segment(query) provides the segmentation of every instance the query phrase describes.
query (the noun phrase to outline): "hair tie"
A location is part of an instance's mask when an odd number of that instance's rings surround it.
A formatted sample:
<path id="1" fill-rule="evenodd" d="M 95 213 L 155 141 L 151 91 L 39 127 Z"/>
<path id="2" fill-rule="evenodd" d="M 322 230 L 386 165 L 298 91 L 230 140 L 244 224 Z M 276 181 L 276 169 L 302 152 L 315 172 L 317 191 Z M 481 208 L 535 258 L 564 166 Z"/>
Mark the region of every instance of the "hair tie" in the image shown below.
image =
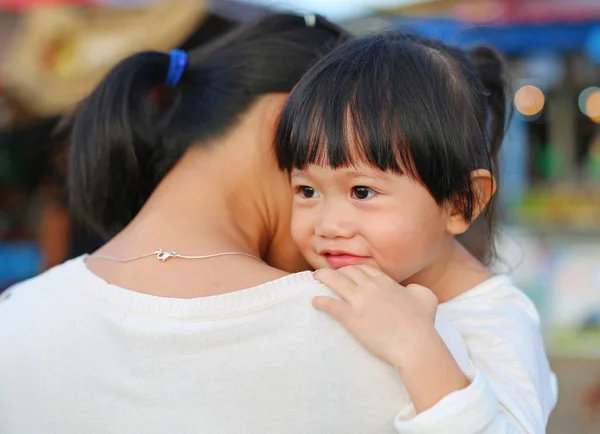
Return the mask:
<path id="1" fill-rule="evenodd" d="M 170 61 L 167 76 L 165 80 L 165 84 L 170 87 L 176 87 L 179 83 L 187 66 L 188 62 L 188 57 L 186 53 L 182 50 L 175 49 L 170 52 Z"/>
<path id="2" fill-rule="evenodd" d="M 304 17 L 305 25 L 308 27 L 315 27 L 316 23 L 316 18 L 315 14 L 305 14 Z"/>

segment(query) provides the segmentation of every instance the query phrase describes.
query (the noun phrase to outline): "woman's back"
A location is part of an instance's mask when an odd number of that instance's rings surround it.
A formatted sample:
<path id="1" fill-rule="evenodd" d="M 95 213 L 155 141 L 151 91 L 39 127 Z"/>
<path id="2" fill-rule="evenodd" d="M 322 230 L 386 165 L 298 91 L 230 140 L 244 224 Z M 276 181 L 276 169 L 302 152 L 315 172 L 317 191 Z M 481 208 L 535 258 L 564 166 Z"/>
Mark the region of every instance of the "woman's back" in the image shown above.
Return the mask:
<path id="1" fill-rule="evenodd" d="M 370 433 L 394 432 L 393 418 L 410 404 L 398 375 L 392 367 L 371 356 L 338 325 L 311 306 L 312 296 L 332 294 L 308 272 L 290 275 L 263 285 L 223 295 L 192 299 L 163 298 L 131 291 L 107 283 L 87 270 L 84 258 L 77 258 L 9 291 L 0 303 L 0 429 L 3 434 L 38 433 L 209 433 L 255 432 L 260 433 L 305 433 L 309 432 Z M 468 365 L 461 340 L 446 324 L 439 327 L 448 344 L 464 365 Z"/>

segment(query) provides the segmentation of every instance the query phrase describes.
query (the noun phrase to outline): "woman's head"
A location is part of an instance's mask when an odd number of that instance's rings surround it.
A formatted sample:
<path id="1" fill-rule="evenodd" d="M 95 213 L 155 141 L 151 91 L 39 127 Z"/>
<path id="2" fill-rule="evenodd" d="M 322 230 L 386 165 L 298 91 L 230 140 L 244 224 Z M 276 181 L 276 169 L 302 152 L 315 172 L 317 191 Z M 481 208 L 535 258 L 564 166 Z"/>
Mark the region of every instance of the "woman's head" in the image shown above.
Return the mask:
<path id="1" fill-rule="evenodd" d="M 343 32 L 319 16 L 313 22 L 292 14 L 274 14 L 249 25 L 242 26 L 209 45 L 189 53 L 189 63 L 177 85 L 173 88 L 165 86 L 171 58 L 167 53 L 143 52 L 125 59 L 110 72 L 99 86 L 80 106 L 75 117 L 70 153 L 70 201 L 75 213 L 102 234 L 112 236 L 131 221 L 169 170 L 176 164 L 191 146 L 198 146 L 226 134 L 252 105 L 264 95 L 289 92 L 309 67 L 344 38 Z"/>
<path id="2" fill-rule="evenodd" d="M 370 258 L 399 281 L 405 281 L 435 263 L 455 235 L 465 232 L 469 225 L 486 207 L 494 190 L 495 157 L 503 140 L 506 112 L 506 101 L 503 63 L 493 50 L 481 47 L 467 52 L 424 38 L 398 32 L 392 32 L 347 42 L 331 52 L 309 71 L 293 91 L 283 111 L 277 137 L 277 153 L 280 166 L 291 171 L 296 194 L 292 232 L 301 249 L 313 266 L 342 265 L 364 259 L 347 256 L 335 257 L 340 252 Z"/>

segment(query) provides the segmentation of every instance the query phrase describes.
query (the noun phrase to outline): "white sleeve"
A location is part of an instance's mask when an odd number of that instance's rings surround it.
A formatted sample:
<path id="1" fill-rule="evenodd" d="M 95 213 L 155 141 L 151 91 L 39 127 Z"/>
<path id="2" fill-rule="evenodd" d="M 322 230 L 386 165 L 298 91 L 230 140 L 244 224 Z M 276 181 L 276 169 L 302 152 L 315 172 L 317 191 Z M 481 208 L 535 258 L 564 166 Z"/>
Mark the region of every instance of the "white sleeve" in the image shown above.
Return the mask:
<path id="1" fill-rule="evenodd" d="M 482 373 L 477 373 L 469 386 L 464 389 L 454 392 L 446 396 L 431 408 L 413 417 L 415 408 L 411 406 L 397 416 L 395 420 L 395 427 L 398 433 L 407 434 L 427 433 L 432 434 L 457 433 L 465 434 L 486 433 L 498 413 L 498 403 Z M 510 431 L 496 431 L 500 432 L 512 432 Z"/>
<path id="2" fill-rule="evenodd" d="M 469 434 L 542 434 L 546 432 L 545 427 L 538 430 L 527 428 L 515 423 L 515 419 L 499 403 L 484 374 L 478 372 L 475 377 L 467 388 L 450 394 L 445 397 L 433 407 L 413 417 L 415 411 L 412 406 L 406 409 L 396 417 L 394 424 L 397 432 L 401 434 L 418 434 L 422 433 L 437 434 L 457 433 Z"/>
<path id="3" fill-rule="evenodd" d="M 449 321 L 456 326 L 465 341 L 469 355 L 477 373 L 468 387 L 447 396 L 430 409 L 408 420 L 411 415 L 409 408 L 394 420 L 397 433 L 408 434 L 425 432 L 429 433 L 494 434 L 512 433 L 527 434 L 544 434 L 549 416 L 557 401 L 556 379 L 549 367 L 543 344 L 538 315 L 532 303 L 517 289 L 504 287 L 490 293 L 477 294 L 441 305 L 440 310 Z"/>

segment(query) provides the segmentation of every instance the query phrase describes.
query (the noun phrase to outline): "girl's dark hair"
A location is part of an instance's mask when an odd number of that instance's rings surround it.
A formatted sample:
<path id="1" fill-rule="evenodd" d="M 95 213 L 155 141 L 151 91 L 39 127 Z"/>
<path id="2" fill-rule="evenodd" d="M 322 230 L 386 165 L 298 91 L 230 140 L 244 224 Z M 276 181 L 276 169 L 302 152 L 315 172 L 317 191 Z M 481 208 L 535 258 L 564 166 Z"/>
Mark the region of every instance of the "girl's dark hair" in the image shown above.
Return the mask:
<path id="1" fill-rule="evenodd" d="M 363 162 L 383 170 L 407 175 L 424 185 L 439 205 L 450 200 L 468 221 L 472 221 L 476 210 L 478 197 L 471 180 L 471 171 L 482 168 L 496 173 L 496 158 L 504 136 L 507 114 L 507 98 L 504 63 L 495 51 L 484 46 L 467 51 L 447 46 L 438 41 L 400 32 L 390 32 L 348 41 L 335 49 L 315 65 L 296 86 L 284 108 L 276 137 L 278 160 L 281 169 L 303 168 L 309 164 L 325 164 L 335 168 L 349 166 L 357 162 Z"/>
<path id="2" fill-rule="evenodd" d="M 303 17 L 290 14 L 273 14 L 247 25 L 243 25 L 209 44 L 189 53 L 189 63 L 178 86 L 172 89 L 163 85 L 169 68 L 170 57 L 168 53 L 142 52 L 125 59 L 112 70 L 93 93 L 80 105 L 75 116 L 70 148 L 69 186 L 70 204 L 75 214 L 103 235 L 111 235 L 122 229 L 136 215 L 163 177 L 183 155 L 189 147 L 225 133 L 259 96 L 270 93 L 289 92 L 309 67 L 346 37 L 345 32 L 317 15 L 314 25 L 308 26 Z"/>

